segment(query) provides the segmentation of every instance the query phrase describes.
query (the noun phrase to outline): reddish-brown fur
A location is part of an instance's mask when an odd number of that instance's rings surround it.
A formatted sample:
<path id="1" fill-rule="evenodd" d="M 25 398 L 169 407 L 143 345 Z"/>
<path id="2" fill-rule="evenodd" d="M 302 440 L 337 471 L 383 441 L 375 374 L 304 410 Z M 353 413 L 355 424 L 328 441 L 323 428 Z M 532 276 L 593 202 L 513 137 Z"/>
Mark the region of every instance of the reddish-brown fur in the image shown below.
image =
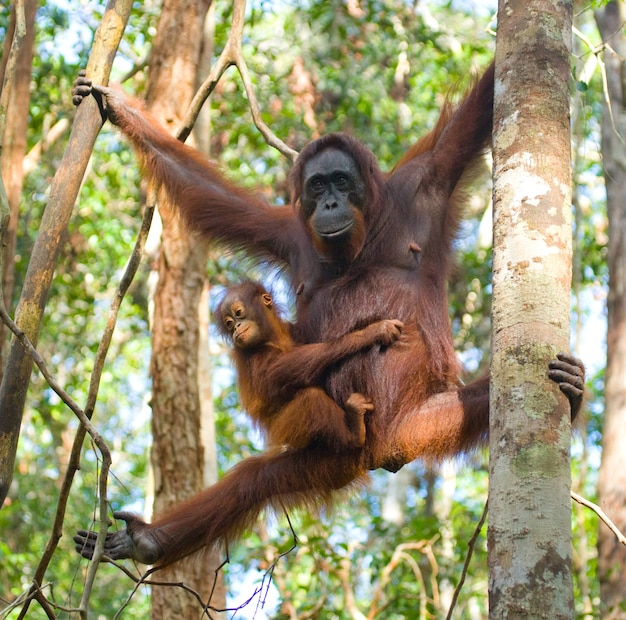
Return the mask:
<path id="1" fill-rule="evenodd" d="M 216 322 L 221 332 L 233 342 L 232 353 L 237 372 L 240 402 L 257 426 L 264 434 L 271 448 L 287 447 L 300 450 L 319 443 L 338 452 L 363 447 L 365 439 L 365 413 L 373 408 L 370 401 L 360 394 L 353 394 L 346 400 L 344 412 L 320 387 L 324 373 L 347 357 L 374 345 L 389 346 L 401 335 L 401 325 L 398 321 L 388 320 L 379 321 L 328 343 L 297 345 L 290 336 L 290 325 L 279 318 L 271 298 L 263 286 L 254 282 L 245 282 L 228 289 L 216 312 Z"/>
<path id="2" fill-rule="evenodd" d="M 369 469 L 383 467 L 393 470 L 414 459 L 439 460 L 474 449 L 488 434 L 488 379 L 460 387 L 448 313 L 446 282 L 453 243 L 462 215 L 460 177 L 489 143 L 491 134 L 494 74 L 492 65 L 457 107 L 447 105 L 434 130 L 409 151 L 390 175 L 382 174 L 374 155 L 353 137 L 332 133 L 305 147 L 291 173 L 293 206 L 272 207 L 255 194 L 236 187 L 199 153 L 173 139 L 142 111 L 140 105 L 117 91 L 98 87 L 98 95 L 106 97 L 109 115 L 132 142 L 146 170 L 175 200 L 184 221 L 206 239 L 217 239 L 286 268 L 297 294 L 297 320 L 292 331 L 298 344 L 330 341 L 387 317 L 403 321 L 403 343 L 382 351 L 364 350 L 325 372 L 323 386 L 330 397 L 342 407 L 350 394 L 360 392 L 371 398 L 375 409 L 368 418 L 365 447 L 341 454 L 321 445 L 249 458 L 230 471 L 223 480 L 148 524 L 124 512 L 115 515 L 126 520 L 129 529 L 112 535 L 105 548 L 109 555 L 169 563 L 204 545 L 231 540 L 254 522 L 263 507 L 313 506 L 328 501 L 335 490 L 349 486 Z M 332 147 L 352 156 L 366 186 L 367 200 L 362 209 L 362 224 L 347 242 L 350 251 L 339 255 L 316 235 L 299 208 L 305 167 L 317 154 Z M 577 369 L 565 363 L 556 380 L 569 384 L 573 414 L 579 406 Z M 76 540 L 88 545 L 92 536 L 84 532 Z M 88 87 L 75 92 L 88 95 Z"/>

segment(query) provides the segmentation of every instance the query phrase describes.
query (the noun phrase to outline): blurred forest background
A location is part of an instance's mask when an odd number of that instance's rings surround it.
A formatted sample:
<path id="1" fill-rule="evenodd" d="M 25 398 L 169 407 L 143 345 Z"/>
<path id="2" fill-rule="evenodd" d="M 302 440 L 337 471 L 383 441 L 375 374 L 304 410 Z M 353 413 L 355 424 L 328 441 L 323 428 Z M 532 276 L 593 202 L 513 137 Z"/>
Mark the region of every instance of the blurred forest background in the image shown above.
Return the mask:
<path id="1" fill-rule="evenodd" d="M 333 130 L 353 133 L 376 153 L 383 169 L 390 170 L 405 150 L 434 124 L 445 95 L 488 66 L 494 52 L 495 1 L 375 0 L 248 0 L 242 48 L 263 119 L 275 135 L 297 151 L 312 138 Z M 444 618 L 487 497 L 486 454 L 478 454 L 433 470 L 413 462 L 396 474 L 373 472 L 369 486 L 320 519 L 304 515 L 291 516 L 298 543 L 285 519 L 270 519 L 229 549 L 229 561 L 222 569 L 228 617 L 247 618 Z M 86 402 L 96 354 L 114 294 L 140 229 L 146 194 L 133 152 L 109 123 L 101 131 L 58 260 L 37 347 L 54 378 L 79 405 Z M 572 440 L 573 489 L 596 503 L 601 469 L 606 355 L 606 303 L 609 292 L 607 253 L 609 234 L 601 143 L 601 120 L 606 94 L 602 40 L 592 6 L 578 3 L 575 10 L 576 29 L 572 62 L 572 148 L 575 186 L 574 277 L 572 292 L 572 349 L 587 363 L 589 424 Z M 19 299 L 30 257 L 75 112 L 71 99 L 72 82 L 86 62 L 105 6 L 103 2 L 51 0 L 37 6 L 32 59 L 18 107 L 29 112 L 23 127 L 7 117 L 14 141 L 4 144 L 2 171 L 7 188 L 17 186 L 16 242 L 5 262 L 3 281 L 6 306 L 12 316 Z M 93 422 L 113 454 L 107 494 L 112 509 L 132 509 L 149 517 L 154 496 L 151 415 L 151 325 L 161 229 L 155 221 L 137 273 L 122 304 L 99 387 Z M 19 597 L 28 591 L 50 538 L 61 486 L 79 422 L 36 368 L 29 388 L 13 481 L 0 517 L 0 618 L 19 618 Z M 450 312 L 457 349 L 470 378 L 488 369 L 491 253 L 489 161 L 472 194 L 450 285 Z M 210 100 L 210 117 L 197 125 L 193 138 L 239 182 L 259 188 L 272 201 L 286 201 L 287 158 L 268 145 L 252 121 L 240 75 L 232 67 L 219 82 Z M 216 463 L 220 474 L 262 447 L 239 407 L 227 351 L 210 326 L 203 346 L 211 377 L 201 389 L 204 464 Z M 69 617 L 82 596 L 87 561 L 75 554 L 71 536 L 97 519 L 99 451 L 87 440 L 63 518 L 63 535 L 48 564 L 41 587 L 57 618 Z M 113 69 L 112 81 L 123 82 L 126 92 L 145 97 L 161 1 L 135 2 Z M 575 504 L 572 509 L 576 618 L 601 618 L 601 571 L 598 565 L 598 518 L 593 511 Z M 162 586 L 136 586 L 130 576 L 109 564 L 100 566 L 88 606 L 93 618 L 149 617 L 151 593 Z M 240 257 L 216 245 L 208 251 L 204 307 L 212 310 L 225 282 L 257 275 L 281 291 L 277 274 L 260 272 Z M 458 619 L 487 617 L 486 530 L 479 535 L 454 614 Z M 204 48 L 214 58 L 224 49 L 234 9 L 230 1 L 216 0 L 206 20 Z M 6 40 L 12 13 L 6 2 L 0 6 L 0 40 Z M 617 451 L 626 454 L 626 427 L 611 435 Z M 40 604 L 32 603 L 27 617 L 51 617 Z M 6 362 L 9 337 L 4 331 L 0 374 Z M 197 84 L 209 71 L 198 68 Z M 623 395 L 626 377 L 617 377 Z"/>

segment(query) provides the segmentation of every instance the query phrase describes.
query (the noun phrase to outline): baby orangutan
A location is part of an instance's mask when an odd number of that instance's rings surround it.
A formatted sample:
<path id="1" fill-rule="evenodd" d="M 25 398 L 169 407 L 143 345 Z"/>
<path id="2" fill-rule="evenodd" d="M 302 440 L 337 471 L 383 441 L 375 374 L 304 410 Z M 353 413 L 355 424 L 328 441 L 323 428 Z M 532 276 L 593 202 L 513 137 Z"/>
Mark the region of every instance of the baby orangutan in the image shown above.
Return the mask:
<path id="1" fill-rule="evenodd" d="M 347 398 L 343 409 L 319 386 L 325 371 L 345 358 L 375 345 L 389 346 L 401 336 L 402 322 L 395 320 L 381 320 L 329 342 L 303 345 L 295 344 L 290 333 L 290 324 L 280 318 L 276 311 L 271 297 L 261 284 L 246 282 L 229 288 L 216 313 L 219 330 L 233 342 L 233 356 L 237 372 L 241 405 L 264 434 L 270 447 L 288 446 L 298 450 L 319 442 L 338 451 L 364 447 L 366 433 L 364 414 L 374 409 L 371 400 L 359 393 L 353 393 Z"/>

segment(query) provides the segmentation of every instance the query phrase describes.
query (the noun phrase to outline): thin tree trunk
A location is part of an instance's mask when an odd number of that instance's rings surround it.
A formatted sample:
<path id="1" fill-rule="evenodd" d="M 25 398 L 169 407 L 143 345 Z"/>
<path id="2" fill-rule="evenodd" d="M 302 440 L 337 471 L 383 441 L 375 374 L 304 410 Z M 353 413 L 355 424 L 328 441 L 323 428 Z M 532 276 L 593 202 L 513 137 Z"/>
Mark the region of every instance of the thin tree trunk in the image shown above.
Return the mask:
<path id="1" fill-rule="evenodd" d="M 213 370 L 209 345 L 210 312 L 209 305 L 210 284 L 205 281 L 199 307 L 199 325 L 200 335 L 198 351 L 199 360 L 198 369 L 198 378 L 200 394 L 201 428 L 201 440 L 204 451 L 204 465 L 203 482 L 205 487 L 215 484 L 218 480 L 217 444 L 212 384 Z M 215 16 L 215 5 L 213 1 L 206 14 L 203 26 L 202 48 L 199 64 L 197 87 L 210 73 L 214 54 Z M 223 571 L 218 571 L 222 561 L 219 550 L 211 550 L 207 560 L 205 577 L 215 581 L 215 588 L 212 594 L 211 605 L 217 609 L 226 609 L 226 589 Z M 211 154 L 211 128 L 210 97 L 200 111 L 192 134 L 199 150 L 209 155 Z M 220 620 L 226 617 L 224 612 L 213 612 L 212 616 L 213 620 Z"/>
<path id="2" fill-rule="evenodd" d="M 0 249 L 3 253 L 1 278 L 5 306 L 10 312 L 14 283 L 14 261 L 17 226 L 24 173 L 23 166 L 26 149 L 26 137 L 29 115 L 30 85 L 35 33 L 34 26 L 38 0 L 24 0 L 24 10 L 26 31 L 17 60 L 15 78 L 9 97 L 6 122 L 6 130 L 3 139 L 2 162 L 2 174 L 10 210 L 10 219 L 3 241 L 5 246 Z M 3 82 L 4 69 L 9 52 L 15 26 L 15 6 L 13 6 L 11 20 L 4 47 L 0 69 L 0 86 Z M 7 345 L 7 327 L 0 321 L 0 384 L 3 376 Z"/>
<path id="3" fill-rule="evenodd" d="M 571 188 L 569 106 L 569 60 L 571 48 L 572 3 L 551 3 L 544 0 L 500 1 L 496 54 L 496 92 L 494 114 L 494 218 L 493 329 L 491 379 L 489 529 L 489 584 L 490 618 L 522 618 L 571 619 L 573 615 L 573 589 L 571 569 L 570 416 L 567 400 L 547 378 L 547 363 L 560 350 L 568 349 L 571 275 Z"/>
<path id="4" fill-rule="evenodd" d="M 602 122 L 602 152 L 606 190 L 609 227 L 608 259 L 609 273 L 607 357 L 605 392 L 605 414 L 602 445 L 602 460 L 598 485 L 600 505 L 622 531 L 626 530 L 626 267 L 626 148 L 624 144 L 626 137 L 626 37 L 624 33 L 626 10 L 624 3 L 612 1 L 596 14 L 596 20 L 604 42 L 609 104 L 605 103 Z M 626 550 L 605 525 L 601 522 L 598 541 L 599 551 L 599 572 L 603 618 L 626 618 Z"/>
<path id="5" fill-rule="evenodd" d="M 155 496 L 154 511 L 158 513 L 200 491 L 204 485 L 203 447 L 201 440 L 201 413 L 198 384 L 199 303 L 205 281 L 207 246 L 185 231 L 173 215 L 175 208 L 162 197 L 159 209 L 163 220 L 162 244 L 158 264 L 158 282 L 155 294 L 151 370 L 153 382 L 152 411 L 153 444 L 152 462 L 155 479 Z M 147 100 L 151 112 L 166 126 L 176 129 L 194 94 L 201 48 L 203 24 L 210 0 L 164 0 L 151 55 Z M 207 554 L 195 556 L 159 571 L 157 578 L 175 583 L 184 582 L 207 602 L 213 585 L 214 569 Z M 198 601 L 183 589 L 157 587 L 152 590 L 152 617 L 156 619 L 169 618 L 199 618 Z"/>
<path id="6" fill-rule="evenodd" d="M 209 346 L 209 333 L 210 321 L 209 298 L 210 286 L 206 280 L 200 300 L 199 309 L 199 327 L 200 335 L 198 345 L 199 362 L 198 367 L 198 376 L 200 399 L 201 425 L 201 442 L 204 452 L 203 487 L 215 484 L 218 480 L 217 442 L 213 401 L 212 379 L 213 371 Z M 204 580 L 212 584 L 216 582 L 211 598 L 211 606 L 220 611 L 226 608 L 226 589 L 223 571 L 219 570 L 223 560 L 222 555 L 219 549 L 213 549 L 206 552 Z M 210 617 L 214 620 L 220 620 L 226 617 L 224 613 L 214 611 Z"/>
<path id="7" fill-rule="evenodd" d="M 69 140 L 61 162 L 51 183 L 48 201 L 31 255 L 27 272 L 16 314 L 16 322 L 31 342 L 36 345 L 58 254 L 96 138 L 101 127 L 100 115 L 95 98 L 88 98 L 77 110 Z M 23 411 L 32 368 L 32 359 L 18 340 L 13 337 L 7 360 L 0 390 L 0 504 L 4 501 L 12 479 Z M 87 66 L 87 75 L 97 83 L 106 84 L 117 48 L 129 16 L 132 3 L 128 0 L 109 0 L 100 26 L 97 32 Z"/>

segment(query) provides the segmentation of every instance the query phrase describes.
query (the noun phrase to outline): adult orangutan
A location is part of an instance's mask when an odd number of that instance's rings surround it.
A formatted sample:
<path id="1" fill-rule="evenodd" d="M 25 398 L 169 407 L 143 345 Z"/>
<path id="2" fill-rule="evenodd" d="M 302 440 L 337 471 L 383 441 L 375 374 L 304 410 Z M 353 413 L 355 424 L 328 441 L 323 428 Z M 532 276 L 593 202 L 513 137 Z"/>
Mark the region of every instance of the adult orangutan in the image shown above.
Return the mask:
<path id="1" fill-rule="evenodd" d="M 247 191 L 226 180 L 215 164 L 176 140 L 147 115 L 138 101 L 127 99 L 121 91 L 94 85 L 84 77 L 77 80 L 74 92 L 76 105 L 89 93 L 99 98 L 106 115 L 132 143 L 147 173 L 173 198 L 186 225 L 205 239 L 215 239 L 286 268 L 297 294 L 297 318 L 292 333 L 299 344 L 330 341 L 385 317 L 403 321 L 403 343 L 382 351 L 364 350 L 327 372 L 322 387 L 342 407 L 353 392 L 368 394 L 375 407 L 368 419 L 364 448 L 340 454 L 319 446 L 248 458 L 234 468 L 220 482 L 147 523 L 131 513 L 115 513 L 115 517 L 126 521 L 126 529 L 108 535 L 105 551 L 110 558 L 131 557 L 142 562 L 168 564 L 206 545 L 229 542 L 252 524 L 265 507 L 316 506 L 331 499 L 332 492 L 359 480 L 368 469 L 382 467 L 395 471 L 414 458 L 436 461 L 471 450 L 485 441 L 488 431 L 488 378 L 461 387 L 448 314 L 446 284 L 453 243 L 462 215 L 463 173 L 491 142 L 494 73 L 492 64 L 456 107 L 446 102 L 435 128 L 409 150 L 389 175 L 381 172 L 374 154 L 353 137 L 332 133 L 309 144 L 301 153 L 290 174 L 292 205 L 276 207 L 265 203 L 258 192 Z M 547 371 L 569 400 L 573 418 L 581 407 L 584 383 L 583 363 L 568 354 L 560 354 Z M 78 551 L 89 557 L 93 551 L 94 534 L 82 530 L 76 538 Z"/>

